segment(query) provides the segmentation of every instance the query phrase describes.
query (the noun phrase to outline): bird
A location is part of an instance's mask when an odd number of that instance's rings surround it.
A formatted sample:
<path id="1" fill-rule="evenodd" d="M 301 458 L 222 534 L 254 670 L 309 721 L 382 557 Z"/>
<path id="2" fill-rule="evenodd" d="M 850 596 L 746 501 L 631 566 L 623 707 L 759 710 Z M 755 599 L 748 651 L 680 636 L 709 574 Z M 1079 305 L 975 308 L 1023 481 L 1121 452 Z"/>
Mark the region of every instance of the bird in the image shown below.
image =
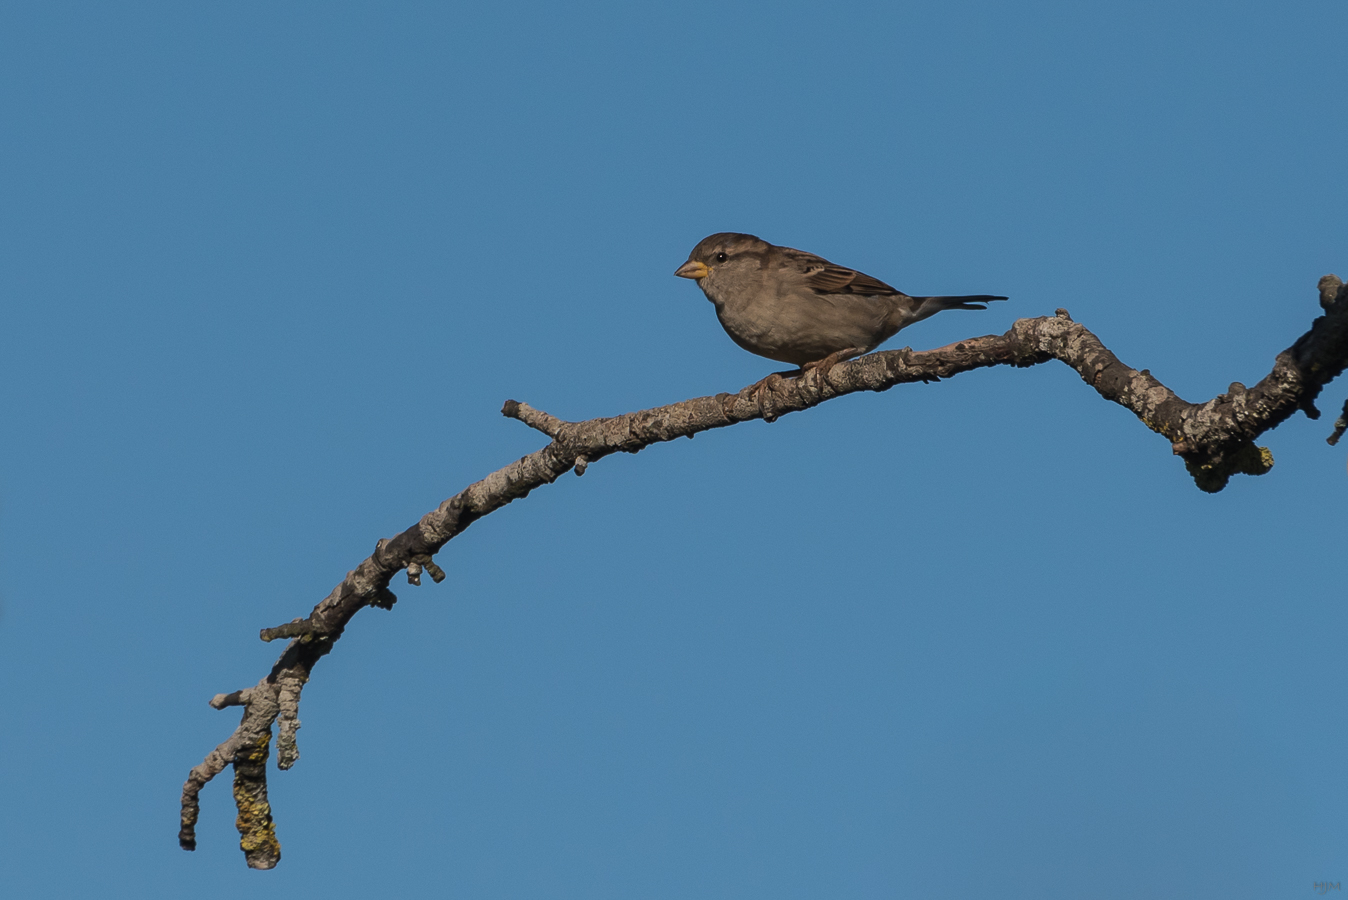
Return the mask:
<path id="1" fill-rule="evenodd" d="M 946 309 L 987 309 L 986 303 L 1009 299 L 998 295 L 911 296 L 873 277 L 807 252 L 771 244 L 751 234 L 714 233 L 698 243 L 674 275 L 695 280 L 715 309 L 722 327 L 736 344 L 754 354 L 800 367 L 799 375 L 816 368 L 825 378 L 834 364 L 870 352 L 904 328 Z"/>

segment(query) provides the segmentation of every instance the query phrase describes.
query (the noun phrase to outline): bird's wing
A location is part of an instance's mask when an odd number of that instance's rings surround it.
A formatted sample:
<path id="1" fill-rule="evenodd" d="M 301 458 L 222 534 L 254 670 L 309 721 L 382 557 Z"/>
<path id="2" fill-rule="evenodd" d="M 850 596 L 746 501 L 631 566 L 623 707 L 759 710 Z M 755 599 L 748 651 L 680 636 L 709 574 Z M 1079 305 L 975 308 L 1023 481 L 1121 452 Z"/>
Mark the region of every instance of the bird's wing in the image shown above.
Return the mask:
<path id="1" fill-rule="evenodd" d="M 852 293 L 866 295 L 898 295 L 902 292 L 877 279 L 853 269 L 834 264 L 818 256 L 802 251 L 790 250 L 787 255 L 790 263 L 800 271 L 811 289 L 819 294 Z"/>

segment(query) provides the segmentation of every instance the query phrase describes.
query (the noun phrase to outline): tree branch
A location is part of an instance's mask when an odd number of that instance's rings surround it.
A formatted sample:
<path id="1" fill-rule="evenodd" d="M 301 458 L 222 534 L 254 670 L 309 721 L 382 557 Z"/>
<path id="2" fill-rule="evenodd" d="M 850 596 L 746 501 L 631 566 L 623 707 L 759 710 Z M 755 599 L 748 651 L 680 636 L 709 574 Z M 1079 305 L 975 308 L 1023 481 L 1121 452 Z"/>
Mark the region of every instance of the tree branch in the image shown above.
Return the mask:
<path id="1" fill-rule="evenodd" d="M 573 470 L 580 476 L 588 465 L 616 452 L 635 453 L 650 445 L 760 418 L 769 421 L 857 391 L 884 391 L 900 384 L 937 381 L 966 371 L 1000 365 L 1026 367 L 1057 359 L 1075 369 L 1102 397 L 1130 409 L 1149 428 L 1166 437 L 1202 491 L 1219 492 L 1234 473 L 1261 475 L 1273 466 L 1272 454 L 1252 442 L 1300 410 L 1313 419 L 1320 415 L 1314 404 L 1323 387 L 1348 366 L 1348 288 L 1332 274 L 1319 280 L 1320 300 L 1325 312 L 1290 348 L 1277 355 L 1271 372 L 1251 389 L 1234 382 L 1227 392 L 1203 403 L 1187 403 L 1146 371 L 1127 367 L 1090 332 L 1061 309 L 1052 317 L 1017 320 L 1004 335 L 977 337 L 930 351 L 899 350 L 879 352 L 788 380 L 774 380 L 769 387 L 693 399 L 615 417 L 569 423 L 511 399 L 501 411 L 550 437 L 549 444 L 469 485 L 396 537 L 378 542 L 372 555 L 359 564 L 307 617 L 261 631 L 262 640 L 291 639 L 270 673 L 254 687 L 213 698 L 212 707 L 244 706 L 243 719 L 230 737 L 192 769 L 182 793 L 180 846 L 194 850 L 199 790 L 232 762 L 240 841 L 250 868 L 270 869 L 281 857 L 266 792 L 266 767 L 273 724 L 279 717 L 278 766 L 287 770 L 299 757 L 296 741 L 300 693 L 317 661 L 329 652 L 355 614 L 366 605 L 391 609 L 397 598 L 388 588 L 393 575 L 406 568 L 410 584 L 418 585 L 423 569 L 438 583 L 446 576 L 431 557 L 473 522 Z M 1329 443 L 1343 433 L 1348 403 Z"/>

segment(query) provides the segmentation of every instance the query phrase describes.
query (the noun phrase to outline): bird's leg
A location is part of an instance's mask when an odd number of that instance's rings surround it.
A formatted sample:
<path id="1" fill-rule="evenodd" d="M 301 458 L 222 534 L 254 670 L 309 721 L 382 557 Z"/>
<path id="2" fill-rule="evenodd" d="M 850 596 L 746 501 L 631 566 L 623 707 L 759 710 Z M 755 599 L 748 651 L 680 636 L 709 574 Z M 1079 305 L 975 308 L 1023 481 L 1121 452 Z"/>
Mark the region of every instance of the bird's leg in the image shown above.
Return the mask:
<path id="1" fill-rule="evenodd" d="M 775 392 L 785 376 L 794 376 L 803 374 L 803 370 L 788 370 L 781 372 L 775 372 L 768 375 L 734 395 L 727 396 L 723 401 L 723 410 L 728 419 L 735 403 L 741 396 L 748 395 L 754 399 L 764 420 L 770 422 L 777 418 L 771 415 L 764 404 L 764 391 Z"/>
<path id="2" fill-rule="evenodd" d="M 858 348 L 854 347 L 836 351 L 817 361 L 804 364 L 801 368 L 801 376 L 803 377 L 811 371 L 817 371 L 820 379 L 826 379 L 831 369 L 840 362 L 853 358 L 866 352 L 866 348 Z"/>

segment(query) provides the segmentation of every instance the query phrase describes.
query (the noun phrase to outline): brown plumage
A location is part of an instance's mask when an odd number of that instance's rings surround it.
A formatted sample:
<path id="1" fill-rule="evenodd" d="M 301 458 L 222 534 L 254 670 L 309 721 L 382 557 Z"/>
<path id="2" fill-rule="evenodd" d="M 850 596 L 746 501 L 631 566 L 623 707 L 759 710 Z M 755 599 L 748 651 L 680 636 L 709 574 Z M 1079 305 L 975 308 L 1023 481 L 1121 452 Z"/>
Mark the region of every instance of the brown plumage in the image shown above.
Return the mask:
<path id="1" fill-rule="evenodd" d="M 873 350 L 903 328 L 945 309 L 986 309 L 986 302 L 1008 299 L 1002 296 L 978 295 L 944 297 L 912 297 L 869 275 L 797 249 L 775 246 L 750 234 L 718 233 L 701 240 L 675 275 L 694 279 L 714 306 L 723 328 L 737 344 L 755 354 L 806 368 L 824 362 L 824 367 Z"/>

